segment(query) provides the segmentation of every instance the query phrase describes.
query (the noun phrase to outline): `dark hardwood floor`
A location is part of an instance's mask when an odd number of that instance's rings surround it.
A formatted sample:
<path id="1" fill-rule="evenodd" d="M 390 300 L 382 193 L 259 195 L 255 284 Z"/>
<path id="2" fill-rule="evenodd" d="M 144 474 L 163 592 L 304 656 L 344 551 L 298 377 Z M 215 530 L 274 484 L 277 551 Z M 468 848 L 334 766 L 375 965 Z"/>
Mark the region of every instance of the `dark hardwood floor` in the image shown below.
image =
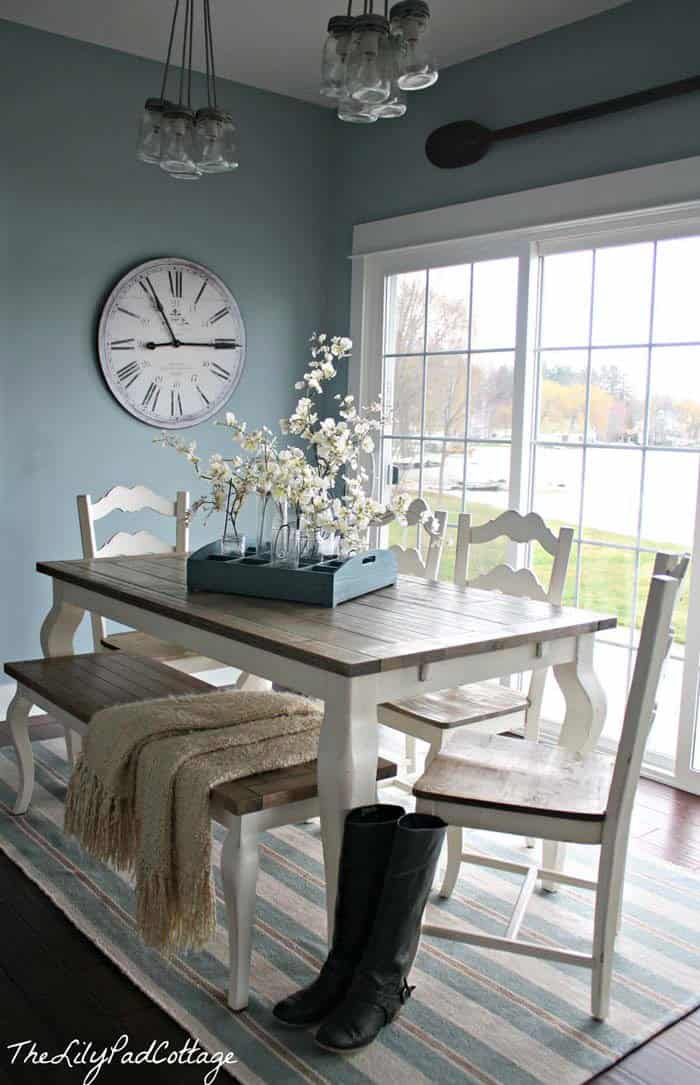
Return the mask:
<path id="1" fill-rule="evenodd" d="M 123 1033 L 129 1034 L 131 1051 L 145 1049 L 154 1041 L 168 1041 L 171 1051 L 183 1048 L 188 1036 L 114 967 L 4 855 L 0 857 L 0 1085 L 50 1085 L 54 1082 L 79 1084 L 84 1078 L 86 1070 L 21 1064 L 18 1058 L 12 1066 L 7 1044 L 33 1039 L 41 1050 L 60 1052 L 73 1038 L 91 1042 L 99 1051 Z M 649 781 L 642 781 L 635 806 L 631 850 L 700 870 L 700 800 Z M 594 1080 L 600 1085 L 696 1085 L 700 1077 L 700 1010 L 672 1026 Z M 96 1079 L 99 1085 L 138 1082 L 202 1083 L 204 1074 L 201 1066 L 123 1067 L 105 1066 Z M 216 1081 L 228 1080 L 222 1070 Z"/>

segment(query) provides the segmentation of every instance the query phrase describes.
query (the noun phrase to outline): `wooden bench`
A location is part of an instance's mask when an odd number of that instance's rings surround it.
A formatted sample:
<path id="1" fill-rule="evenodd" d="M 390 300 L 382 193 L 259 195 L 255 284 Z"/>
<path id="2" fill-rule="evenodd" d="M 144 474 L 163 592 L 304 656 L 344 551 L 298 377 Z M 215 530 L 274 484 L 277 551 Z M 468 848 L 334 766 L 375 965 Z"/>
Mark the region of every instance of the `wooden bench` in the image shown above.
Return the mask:
<path id="1" fill-rule="evenodd" d="M 6 717 L 19 765 L 20 783 L 14 814 L 25 814 L 30 804 L 34 786 L 34 761 L 28 725 L 29 712 L 33 704 L 43 708 L 69 730 L 84 735 L 94 714 L 100 709 L 162 697 L 212 692 L 214 687 L 201 680 L 155 661 L 118 652 L 102 653 L 7 663 L 4 671 L 17 682 L 17 691 Z M 211 817 L 228 829 L 221 852 L 221 871 L 227 914 L 230 961 L 228 1002 L 233 1010 L 243 1010 L 247 1004 L 260 837 L 265 830 L 305 821 L 319 815 L 315 761 L 298 766 L 262 773 L 215 787 L 210 796 Z M 396 775 L 396 765 L 380 759 L 377 776 L 382 781 Z"/>

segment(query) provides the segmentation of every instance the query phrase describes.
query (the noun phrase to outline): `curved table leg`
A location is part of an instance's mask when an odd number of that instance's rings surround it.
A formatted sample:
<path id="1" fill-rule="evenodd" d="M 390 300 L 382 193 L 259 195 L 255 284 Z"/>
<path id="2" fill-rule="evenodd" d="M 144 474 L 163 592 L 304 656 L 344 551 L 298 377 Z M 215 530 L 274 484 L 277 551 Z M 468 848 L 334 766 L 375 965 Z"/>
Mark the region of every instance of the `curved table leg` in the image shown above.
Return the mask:
<path id="1" fill-rule="evenodd" d="M 53 604 L 42 625 L 40 636 L 40 641 L 43 654 L 46 658 L 74 654 L 74 635 L 85 613 L 83 609 L 65 602 L 63 596 L 63 586 L 60 581 L 53 580 Z M 74 766 L 80 753 L 81 741 L 80 736 L 66 728 L 65 732 L 68 763 Z"/>
<path id="2" fill-rule="evenodd" d="M 593 669 L 594 634 L 587 634 L 578 638 L 576 660 L 553 667 L 556 679 L 566 701 L 566 712 L 559 740 L 560 744 L 569 750 L 583 754 L 590 752 L 597 744 L 603 729 L 606 713 L 606 699 L 604 690 Z M 555 841 L 545 841 L 543 847 L 543 866 L 549 869 L 562 870 L 565 858 L 566 845 Z M 557 891 L 553 883 L 543 881 L 542 888 L 550 892 Z"/>
<path id="3" fill-rule="evenodd" d="M 34 760 L 28 725 L 30 711 L 33 703 L 22 688 L 18 689 L 7 711 L 7 721 L 19 768 L 19 786 L 13 814 L 20 815 L 26 812 L 30 804 L 34 786 Z"/>
<path id="4" fill-rule="evenodd" d="M 346 814 L 351 808 L 376 802 L 376 779 L 378 748 L 378 734 L 376 680 L 373 676 L 343 679 L 334 675 L 325 700 L 324 722 L 320 734 L 318 756 L 318 784 L 325 871 L 328 944 L 332 941 L 339 862 Z"/>

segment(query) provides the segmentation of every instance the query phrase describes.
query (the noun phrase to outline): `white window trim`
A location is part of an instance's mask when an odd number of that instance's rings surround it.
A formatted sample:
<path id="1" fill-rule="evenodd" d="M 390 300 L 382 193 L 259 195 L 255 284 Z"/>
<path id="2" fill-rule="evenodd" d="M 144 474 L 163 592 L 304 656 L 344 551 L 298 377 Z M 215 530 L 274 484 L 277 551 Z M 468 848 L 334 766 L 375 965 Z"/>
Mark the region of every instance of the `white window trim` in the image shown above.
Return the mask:
<path id="1" fill-rule="evenodd" d="M 700 233 L 700 157 L 575 181 L 358 225 L 353 230 L 351 328 L 354 349 L 349 374 L 349 390 L 362 404 L 374 400 L 380 392 L 385 275 L 394 273 L 516 254 L 521 259 L 518 322 L 526 320 L 529 300 L 537 287 L 534 271 L 539 255 L 559 250 L 629 242 L 652 232 L 656 238 Z M 520 326 L 516 356 L 512 444 L 515 451 L 512 465 L 510 504 L 523 510 L 528 500 L 530 439 L 525 429 L 530 425 L 534 366 L 525 364 L 532 347 L 532 320 L 525 336 Z M 683 759 L 688 757 L 688 730 L 679 742 L 677 772 L 672 780 L 660 766 L 645 765 L 645 774 L 696 791 L 699 777 L 683 767 Z M 700 614 L 689 616 L 688 643 L 700 650 Z M 700 598 L 700 570 L 694 564 L 690 598 Z M 686 684 L 683 693 L 685 714 L 695 691 Z"/>

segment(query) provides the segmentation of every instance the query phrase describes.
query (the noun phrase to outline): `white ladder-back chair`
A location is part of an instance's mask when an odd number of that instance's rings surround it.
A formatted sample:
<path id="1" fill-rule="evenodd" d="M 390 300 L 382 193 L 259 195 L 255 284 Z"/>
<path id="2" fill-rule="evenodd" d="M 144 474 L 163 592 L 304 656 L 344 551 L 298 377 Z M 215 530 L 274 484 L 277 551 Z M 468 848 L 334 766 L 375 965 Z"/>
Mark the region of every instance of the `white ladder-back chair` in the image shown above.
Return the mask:
<path id="1" fill-rule="evenodd" d="M 133 555 L 138 556 L 167 554 L 186 555 L 189 548 L 189 530 L 187 517 L 190 497 L 186 491 L 178 491 L 174 500 L 160 496 L 141 484 L 130 488 L 118 484 L 95 503 L 88 494 L 76 496 L 83 554 L 86 559 L 106 559 Z M 104 619 L 100 615 L 90 614 L 94 651 L 119 650 L 135 655 L 157 660 L 188 674 L 195 674 L 221 668 L 221 664 L 182 647 L 137 631 L 107 635 Z M 148 509 L 175 520 L 175 542 L 169 544 L 149 531 L 141 530 L 132 533 L 120 530 L 99 548 L 96 542 L 95 523 L 114 512 L 137 513 Z"/>
<path id="2" fill-rule="evenodd" d="M 441 560 L 446 538 L 448 515 L 447 510 L 438 510 L 433 514 L 424 498 L 416 498 L 410 504 L 405 515 L 404 540 L 402 544 L 393 544 L 387 548 L 396 556 L 399 574 L 423 577 L 430 580 L 438 579 Z M 417 772 L 416 749 L 416 738 L 406 733 L 403 761 L 400 768 L 409 776 L 407 781 L 398 776 L 391 784 L 404 790 L 410 790 L 411 784 L 410 779 Z M 416 532 L 416 546 L 407 546 L 406 534 L 412 527 Z M 393 514 L 381 520 L 384 527 L 394 519 Z M 379 723 L 383 722 L 380 714 Z"/>
<path id="3" fill-rule="evenodd" d="M 470 514 L 459 515 L 454 576 L 455 584 L 547 601 L 558 606 L 561 602 L 573 537 L 571 528 L 562 528 L 557 536 L 552 533 L 539 515 L 532 513 L 524 516 L 510 509 L 489 522 L 472 527 Z M 403 701 L 385 703 L 378 708 L 379 722 L 429 744 L 426 764 L 437 755 L 450 734 L 457 728 L 470 726 L 478 730 L 499 733 L 524 726 L 527 738 L 537 739 L 546 670 L 533 671 L 527 696 L 501 685 L 483 682 L 437 692 Z M 548 587 L 542 585 L 528 567 L 516 569 L 502 564 L 473 579 L 469 580 L 469 561 L 473 547 L 503 537 L 520 544 L 538 542 L 553 560 Z M 448 830 L 447 864 L 442 893 L 446 897 L 450 895 L 458 873 L 461 850 L 461 832 Z"/>
<path id="4" fill-rule="evenodd" d="M 574 754 L 561 747 L 551 747 L 510 737 L 461 732 L 442 754 L 436 757 L 414 787 L 418 812 L 440 816 L 452 826 L 512 834 L 527 833 L 557 842 L 600 845 L 601 849 L 597 880 L 591 880 L 532 865 L 512 863 L 482 855 L 464 854 L 464 862 L 523 874 L 524 880 L 504 936 L 485 935 L 432 924 L 423 926 L 426 934 L 485 948 L 507 951 L 585 967 L 592 971 L 591 1007 L 594 1018 L 604 1021 L 609 1011 L 611 978 L 616 935 L 619 929 L 631 814 L 645 747 L 653 721 L 658 684 L 673 635 L 671 624 L 673 609 L 689 560 L 688 556 L 658 554 L 651 583 L 620 741 L 615 760 L 596 753 Z M 592 953 L 586 954 L 518 938 L 532 892 L 539 879 L 596 891 Z"/>

